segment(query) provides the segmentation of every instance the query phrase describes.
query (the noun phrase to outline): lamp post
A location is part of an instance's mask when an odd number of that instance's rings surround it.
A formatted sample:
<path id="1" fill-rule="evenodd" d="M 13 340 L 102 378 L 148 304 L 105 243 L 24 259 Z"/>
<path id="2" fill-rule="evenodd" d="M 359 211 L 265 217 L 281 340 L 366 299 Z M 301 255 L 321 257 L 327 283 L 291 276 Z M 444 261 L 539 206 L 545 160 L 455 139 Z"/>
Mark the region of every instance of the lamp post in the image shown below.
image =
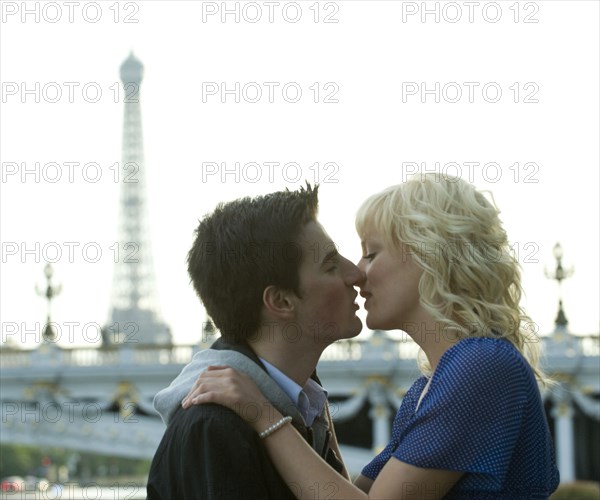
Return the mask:
<path id="1" fill-rule="evenodd" d="M 52 342 L 56 337 L 56 333 L 51 322 L 51 302 L 53 298 L 60 294 L 63 285 L 53 286 L 52 283 L 53 270 L 50 263 L 47 263 L 44 269 L 47 285 L 45 290 L 39 288 L 36 284 L 36 291 L 38 295 L 46 297 L 47 301 L 47 317 L 46 324 L 43 330 L 43 338 L 45 342 Z"/>
<path id="2" fill-rule="evenodd" d="M 552 279 L 558 282 L 559 294 L 559 310 L 555 322 L 557 329 L 566 329 L 568 322 L 563 308 L 561 287 L 562 281 L 572 276 L 574 272 L 574 268 L 572 266 L 568 269 L 563 268 L 562 264 L 563 252 L 562 246 L 557 242 L 553 248 L 553 255 L 556 261 L 556 268 L 553 273 L 545 269 L 545 274 L 547 278 Z"/>
<path id="3" fill-rule="evenodd" d="M 573 405 L 569 391 L 561 386 L 552 389 L 553 408 L 552 413 L 555 423 L 555 436 L 557 465 L 559 469 L 562 483 L 571 482 L 576 479 L 574 443 L 574 414 Z M 545 271 L 545 276 L 558 282 L 559 291 L 559 308 L 555 323 L 555 329 L 547 347 L 547 352 L 561 352 L 564 360 L 565 355 L 576 363 L 576 357 L 578 345 L 573 337 L 568 334 L 567 327 L 568 321 L 563 309 L 561 283 L 575 272 L 573 268 L 565 269 L 562 264 L 563 250 L 560 243 L 556 243 L 553 249 L 553 255 L 556 261 L 556 269 L 552 272 Z M 563 367 L 566 371 L 563 375 L 573 376 L 572 368 L 568 371 Z"/>

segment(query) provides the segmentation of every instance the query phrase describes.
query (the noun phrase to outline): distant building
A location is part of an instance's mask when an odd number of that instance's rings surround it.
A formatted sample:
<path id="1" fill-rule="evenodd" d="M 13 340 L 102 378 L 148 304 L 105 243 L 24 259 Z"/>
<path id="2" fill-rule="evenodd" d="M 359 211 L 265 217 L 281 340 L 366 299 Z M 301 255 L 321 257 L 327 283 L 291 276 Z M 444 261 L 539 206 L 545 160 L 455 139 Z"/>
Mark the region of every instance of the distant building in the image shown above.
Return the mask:
<path id="1" fill-rule="evenodd" d="M 131 53 L 121 66 L 120 72 L 124 93 L 124 116 L 120 184 L 119 257 L 114 267 L 110 320 L 103 328 L 103 345 L 108 345 L 126 342 L 161 345 L 172 345 L 171 331 L 160 316 L 156 292 L 150 235 L 151 231 L 146 219 L 145 162 L 144 157 L 141 111 L 141 84 L 143 77 L 143 64 Z"/>

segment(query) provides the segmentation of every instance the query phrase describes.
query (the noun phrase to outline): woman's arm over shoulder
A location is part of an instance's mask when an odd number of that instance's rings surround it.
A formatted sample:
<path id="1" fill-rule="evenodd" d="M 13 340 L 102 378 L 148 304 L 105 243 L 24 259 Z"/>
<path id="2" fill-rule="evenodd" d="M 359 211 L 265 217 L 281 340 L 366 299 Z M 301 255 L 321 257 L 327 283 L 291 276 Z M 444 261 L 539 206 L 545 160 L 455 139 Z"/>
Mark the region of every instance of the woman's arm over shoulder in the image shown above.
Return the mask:
<path id="1" fill-rule="evenodd" d="M 369 479 L 360 479 L 357 487 L 330 467 L 308 444 L 293 426 L 284 424 L 267 434 L 262 441 L 273 463 L 288 486 L 299 499 L 321 497 L 336 499 L 394 498 L 396 500 L 404 498 L 420 498 L 414 496 L 412 486 L 418 483 L 432 489 L 436 487 L 443 491 L 439 485 L 454 484 L 460 477 L 460 473 L 419 468 L 392 458 L 373 483 L 367 495 L 361 488 L 368 489 Z M 281 422 L 282 416 L 276 409 L 270 406 L 251 379 L 230 369 L 215 367 L 203 373 L 190 394 L 183 403 L 184 407 L 199 403 L 215 403 L 224 405 L 237 412 L 249 404 L 263 408 L 269 406 L 271 411 L 260 412 L 259 417 L 248 422 L 259 434 L 275 422 Z"/>
<path id="2" fill-rule="evenodd" d="M 433 500 L 442 498 L 462 476 L 462 472 L 420 468 L 393 458 L 388 462 L 374 482 L 364 476 L 360 476 L 354 485 L 346 480 L 329 467 L 306 443 L 292 426 L 287 425 L 265 439 L 264 443 L 273 462 L 292 491 L 300 499 L 311 499 L 324 497 L 334 499 L 385 499 L 402 500 L 427 498 Z"/>
<path id="3" fill-rule="evenodd" d="M 371 479 L 361 474 L 356 478 L 355 482 L 354 480 L 354 485 L 360 489 L 362 491 L 366 493 L 369 493 L 371 487 L 374 481 Z"/>
<path id="4" fill-rule="evenodd" d="M 420 500 L 425 498 L 433 500 L 442 499 L 447 492 L 458 482 L 464 473 L 459 471 L 420 468 L 392 457 L 384 467 L 369 491 L 369 498 L 378 499 L 411 500 Z"/>

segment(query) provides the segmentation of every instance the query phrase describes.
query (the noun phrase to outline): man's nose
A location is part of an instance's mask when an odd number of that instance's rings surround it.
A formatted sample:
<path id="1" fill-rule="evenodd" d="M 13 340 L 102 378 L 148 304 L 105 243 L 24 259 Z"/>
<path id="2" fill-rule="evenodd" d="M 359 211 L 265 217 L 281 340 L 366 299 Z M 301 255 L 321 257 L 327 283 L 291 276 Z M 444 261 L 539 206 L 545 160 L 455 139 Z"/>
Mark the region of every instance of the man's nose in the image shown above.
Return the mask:
<path id="1" fill-rule="evenodd" d="M 361 286 L 365 279 L 365 275 L 362 269 L 358 266 L 349 261 L 348 262 L 350 268 L 348 274 L 348 284 L 352 286 Z"/>
<path id="2" fill-rule="evenodd" d="M 366 259 L 365 259 L 362 257 L 361 257 L 356 265 L 360 271 L 364 274 L 365 274 L 366 270 Z"/>

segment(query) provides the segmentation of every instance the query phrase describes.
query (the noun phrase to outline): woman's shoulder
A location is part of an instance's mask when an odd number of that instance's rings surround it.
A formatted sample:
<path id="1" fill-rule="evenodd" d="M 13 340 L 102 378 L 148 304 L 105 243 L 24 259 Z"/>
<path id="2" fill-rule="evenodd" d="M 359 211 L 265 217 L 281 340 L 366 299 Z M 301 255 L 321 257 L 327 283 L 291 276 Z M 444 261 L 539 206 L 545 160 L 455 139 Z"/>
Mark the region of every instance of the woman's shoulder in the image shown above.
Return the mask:
<path id="1" fill-rule="evenodd" d="M 442 357 L 438 366 L 439 371 L 457 371 L 467 374 L 471 372 L 479 377 L 488 375 L 495 377 L 518 372 L 529 372 L 529 366 L 526 360 L 510 341 L 500 338 L 478 337 L 470 337 L 461 340 L 447 350 Z"/>
<path id="2" fill-rule="evenodd" d="M 445 398 L 455 398 L 467 403 L 468 408 L 480 408 L 482 404 L 491 406 L 521 404 L 538 391 L 533 373 L 528 363 L 514 346 L 508 340 L 489 338 L 468 338 L 462 340 L 447 350 L 440 360 L 433 376 L 431 390 Z"/>
<path id="3" fill-rule="evenodd" d="M 522 356 L 514 345 L 509 341 L 503 338 L 481 337 L 469 337 L 460 340 L 446 351 L 443 357 L 449 360 L 469 358 L 476 358 L 488 360 L 497 359 L 500 355 L 501 359 L 506 358 L 517 363 Z"/>

